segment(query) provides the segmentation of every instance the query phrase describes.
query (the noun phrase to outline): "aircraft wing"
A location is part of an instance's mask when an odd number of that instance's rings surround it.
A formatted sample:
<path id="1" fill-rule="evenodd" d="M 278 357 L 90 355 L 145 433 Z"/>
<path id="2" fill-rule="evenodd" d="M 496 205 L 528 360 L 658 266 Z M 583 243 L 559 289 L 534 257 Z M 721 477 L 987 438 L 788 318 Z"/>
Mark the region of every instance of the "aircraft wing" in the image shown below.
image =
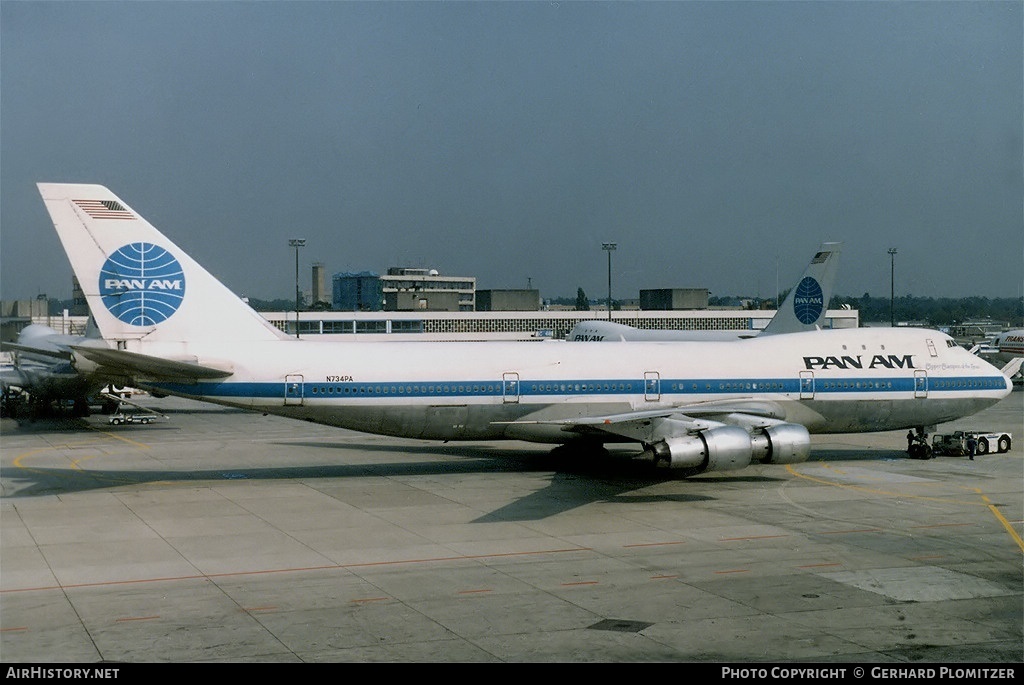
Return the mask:
<path id="1" fill-rule="evenodd" d="M 86 359 L 98 365 L 105 371 L 142 380 L 174 382 L 192 382 L 224 378 L 233 374 L 232 370 L 213 367 L 187 361 L 165 359 L 123 350 L 80 346 L 75 345 L 72 349 Z"/>
<path id="2" fill-rule="evenodd" d="M 748 430 L 770 426 L 785 421 L 785 413 L 779 404 L 770 401 L 738 398 L 729 400 L 700 403 L 650 410 L 630 412 L 601 416 L 547 420 L 543 419 L 503 422 L 510 424 L 541 424 L 561 426 L 562 430 L 587 435 L 614 435 L 644 442 L 655 442 L 664 438 L 690 434 L 725 424 L 739 425 Z"/>

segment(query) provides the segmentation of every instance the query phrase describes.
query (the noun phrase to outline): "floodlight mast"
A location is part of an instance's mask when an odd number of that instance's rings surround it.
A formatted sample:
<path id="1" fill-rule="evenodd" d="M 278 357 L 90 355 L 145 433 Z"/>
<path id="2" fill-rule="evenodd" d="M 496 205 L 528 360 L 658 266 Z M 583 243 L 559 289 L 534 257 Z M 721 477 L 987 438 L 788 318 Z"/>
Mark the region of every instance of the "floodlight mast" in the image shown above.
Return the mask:
<path id="1" fill-rule="evenodd" d="M 289 239 L 289 246 L 295 247 L 295 277 L 296 303 L 295 307 L 296 311 L 296 327 L 295 332 L 297 339 L 299 336 L 299 314 L 301 298 L 301 294 L 299 286 L 299 248 L 305 247 L 306 239 Z"/>
<path id="2" fill-rule="evenodd" d="M 608 320 L 611 321 L 612 301 L 612 283 L 611 260 L 611 254 L 617 247 L 617 243 L 611 242 L 602 243 L 602 249 L 608 252 L 608 297 L 607 301 L 608 315 Z"/>

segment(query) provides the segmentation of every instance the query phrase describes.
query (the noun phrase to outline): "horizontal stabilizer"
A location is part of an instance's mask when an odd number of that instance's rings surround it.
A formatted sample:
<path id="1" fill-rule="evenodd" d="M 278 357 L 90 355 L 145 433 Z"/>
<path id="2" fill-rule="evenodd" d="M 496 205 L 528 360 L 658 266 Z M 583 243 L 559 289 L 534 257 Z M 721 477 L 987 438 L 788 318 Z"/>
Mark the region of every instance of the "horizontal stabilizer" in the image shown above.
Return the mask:
<path id="1" fill-rule="evenodd" d="M 1024 364 L 1024 357 L 1016 357 L 1002 367 L 1001 371 L 1008 377 L 1012 377 L 1021 371 L 1022 364 Z"/>
<path id="2" fill-rule="evenodd" d="M 73 346 L 75 352 L 106 370 L 141 380 L 176 382 L 192 382 L 225 378 L 232 375 L 233 371 L 207 366 L 185 361 L 171 360 L 127 351 L 93 347 Z"/>
<path id="3" fill-rule="evenodd" d="M 74 356 L 70 352 L 66 351 L 36 347 L 12 342 L 2 342 L 0 348 L 4 351 L 13 351 L 33 354 L 70 362 Z"/>

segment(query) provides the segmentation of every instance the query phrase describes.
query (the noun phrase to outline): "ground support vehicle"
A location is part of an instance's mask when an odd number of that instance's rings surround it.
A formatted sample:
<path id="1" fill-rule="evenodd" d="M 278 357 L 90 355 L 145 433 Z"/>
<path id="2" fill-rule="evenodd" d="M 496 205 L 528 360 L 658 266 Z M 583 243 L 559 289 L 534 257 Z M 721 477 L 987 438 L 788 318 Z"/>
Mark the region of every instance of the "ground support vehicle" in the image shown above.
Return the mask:
<path id="1" fill-rule="evenodd" d="M 131 424 L 136 423 L 147 424 L 156 420 L 157 417 L 146 414 L 141 414 L 127 413 L 120 410 L 110 415 L 108 420 L 111 425 Z"/>
<path id="2" fill-rule="evenodd" d="M 977 442 L 975 454 L 980 455 L 992 453 L 1004 453 L 1010 450 L 1012 443 L 1012 435 L 1006 432 L 975 430 L 967 430 L 965 431 L 955 431 L 949 434 L 937 434 L 933 436 L 932 447 L 933 454 L 948 456 L 964 456 L 968 455 L 967 442 L 968 438 L 973 436 Z"/>
<path id="3" fill-rule="evenodd" d="M 111 425 L 134 424 L 148 424 L 155 421 L 159 418 L 168 418 L 164 415 L 142 406 L 121 399 L 115 412 L 108 417 L 108 421 Z"/>

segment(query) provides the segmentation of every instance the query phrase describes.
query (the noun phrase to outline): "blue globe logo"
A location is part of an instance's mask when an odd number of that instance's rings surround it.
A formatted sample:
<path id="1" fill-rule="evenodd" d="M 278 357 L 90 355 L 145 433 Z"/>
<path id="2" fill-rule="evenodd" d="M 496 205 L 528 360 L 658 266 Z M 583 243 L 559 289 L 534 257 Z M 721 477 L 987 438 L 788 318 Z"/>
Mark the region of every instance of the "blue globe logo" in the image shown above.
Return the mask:
<path id="1" fill-rule="evenodd" d="M 142 242 L 126 244 L 109 256 L 101 269 L 99 279 L 99 293 L 106 308 L 120 321 L 135 326 L 151 326 L 163 322 L 175 313 L 183 301 L 185 290 L 185 281 L 182 269 L 175 257 L 162 247 Z"/>
<path id="2" fill-rule="evenodd" d="M 813 277 L 804 277 L 796 287 L 794 295 L 794 312 L 798 320 L 803 324 L 808 325 L 814 323 L 821 314 L 824 308 L 823 293 L 819 284 Z"/>

